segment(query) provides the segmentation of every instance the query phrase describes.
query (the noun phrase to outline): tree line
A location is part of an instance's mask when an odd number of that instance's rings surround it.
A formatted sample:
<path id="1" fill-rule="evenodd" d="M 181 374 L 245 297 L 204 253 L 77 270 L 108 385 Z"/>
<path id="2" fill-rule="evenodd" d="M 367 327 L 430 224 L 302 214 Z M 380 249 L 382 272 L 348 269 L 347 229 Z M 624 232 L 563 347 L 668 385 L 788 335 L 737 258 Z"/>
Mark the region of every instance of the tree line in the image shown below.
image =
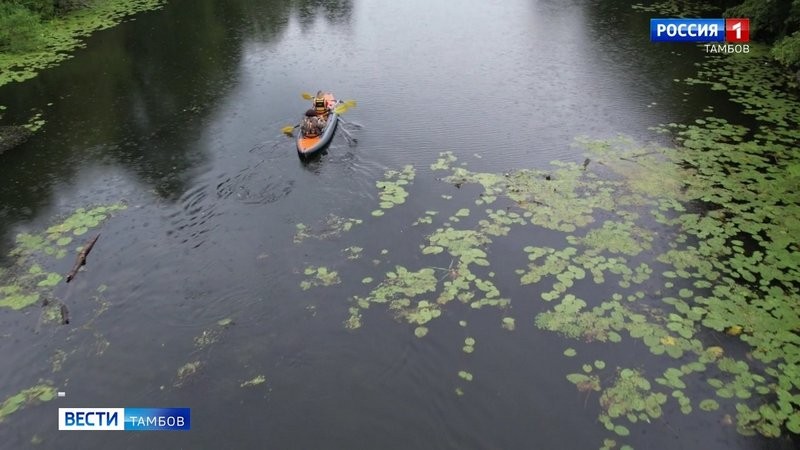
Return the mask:
<path id="1" fill-rule="evenodd" d="M 719 6 L 726 7 L 724 17 L 750 18 L 751 38 L 756 40 L 766 42 L 772 45 L 771 53 L 774 58 L 783 65 L 795 68 L 800 68 L 800 0 L 746 0 L 740 4 L 729 5 L 730 1 L 723 0 Z"/>
<path id="2" fill-rule="evenodd" d="M 751 37 L 772 45 L 771 55 L 779 62 L 789 67 L 800 68 L 800 0 L 721 0 L 698 0 L 707 2 L 723 10 L 726 17 L 745 17 L 751 20 Z M 87 6 L 92 2 L 104 0 L 0 0 L 0 52 L 20 53 L 35 50 L 40 43 L 44 23 L 57 16 Z M 687 4 L 686 0 L 664 0 L 668 2 Z"/>

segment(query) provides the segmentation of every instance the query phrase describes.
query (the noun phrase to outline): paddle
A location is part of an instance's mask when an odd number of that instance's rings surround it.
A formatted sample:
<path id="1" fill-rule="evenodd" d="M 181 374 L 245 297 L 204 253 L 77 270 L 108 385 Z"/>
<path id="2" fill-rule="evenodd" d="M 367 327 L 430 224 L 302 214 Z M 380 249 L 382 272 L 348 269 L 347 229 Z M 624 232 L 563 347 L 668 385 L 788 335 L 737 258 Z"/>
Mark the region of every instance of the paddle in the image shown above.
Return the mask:
<path id="1" fill-rule="evenodd" d="M 349 109 L 356 106 L 357 104 L 355 100 L 349 100 L 345 101 L 340 101 L 338 106 L 334 107 L 334 112 L 339 115 L 343 114 L 345 112 Z"/>
<path id="2" fill-rule="evenodd" d="M 300 126 L 300 124 L 293 125 L 295 126 L 288 125 L 282 128 L 281 130 L 284 134 L 291 135 L 292 135 L 294 129 Z"/>
<path id="3" fill-rule="evenodd" d="M 341 115 L 349 109 L 356 106 L 357 104 L 355 100 L 351 100 L 343 101 L 340 100 L 338 106 L 335 107 L 333 111 L 338 115 Z M 289 125 L 286 126 L 281 129 L 282 133 L 289 135 L 292 135 L 294 129 L 300 126 L 299 124 L 293 126 Z M 306 92 L 300 93 L 305 100 L 310 100 L 316 97 Z M 348 136 L 354 142 L 358 142 L 352 136 Z"/>

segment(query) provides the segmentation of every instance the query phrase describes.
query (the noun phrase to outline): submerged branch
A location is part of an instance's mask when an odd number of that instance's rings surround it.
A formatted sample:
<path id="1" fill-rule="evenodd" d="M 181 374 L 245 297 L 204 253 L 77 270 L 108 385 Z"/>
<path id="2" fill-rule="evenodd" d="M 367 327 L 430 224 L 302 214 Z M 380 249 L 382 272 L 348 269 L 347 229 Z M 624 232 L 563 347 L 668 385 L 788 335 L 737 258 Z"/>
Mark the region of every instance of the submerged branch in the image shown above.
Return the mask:
<path id="1" fill-rule="evenodd" d="M 86 259 L 96 242 L 100 236 L 98 233 L 92 240 L 87 243 L 78 255 L 76 259 L 75 263 L 71 271 L 67 274 L 66 281 L 68 283 L 73 279 L 81 267 L 86 264 Z"/>

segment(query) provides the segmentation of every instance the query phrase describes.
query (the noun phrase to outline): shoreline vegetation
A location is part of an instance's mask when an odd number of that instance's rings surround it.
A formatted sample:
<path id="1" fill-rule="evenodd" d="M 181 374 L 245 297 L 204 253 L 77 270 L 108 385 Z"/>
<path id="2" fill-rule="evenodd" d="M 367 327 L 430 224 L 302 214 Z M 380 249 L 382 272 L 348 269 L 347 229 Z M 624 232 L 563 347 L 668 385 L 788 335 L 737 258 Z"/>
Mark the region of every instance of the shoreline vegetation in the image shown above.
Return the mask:
<path id="1" fill-rule="evenodd" d="M 158 8 L 164 4 L 165 0 L 4 0 L 0 5 L 0 86 L 16 81 L 23 81 L 35 77 L 38 72 L 71 57 L 70 51 L 85 45 L 83 39 L 95 31 L 109 28 L 119 23 L 127 16 L 140 12 Z"/>
<path id="2" fill-rule="evenodd" d="M 39 71 L 71 57 L 69 52 L 84 45 L 83 39 L 95 31 L 109 28 L 119 23 L 127 16 L 143 11 L 156 9 L 164 5 L 167 0 L 3 0 L 0 4 L 0 87 L 14 81 L 22 81 L 35 77 Z M 723 9 L 725 17 L 750 17 L 751 37 L 770 46 L 770 55 L 776 62 L 793 70 L 800 69 L 800 0 L 771 1 L 761 0 L 747 0 L 733 6 L 731 0 L 711 0 L 707 2 L 687 2 L 683 0 L 664 0 L 648 5 L 634 4 L 635 9 L 673 16 L 697 16 Z"/>
<path id="3" fill-rule="evenodd" d="M 800 83 L 800 0 L 743 0 L 711 0 L 696 2 L 681 0 L 662 0 L 648 5 L 636 4 L 632 7 L 640 11 L 658 14 L 665 17 L 720 17 L 733 18 L 750 18 L 750 37 L 752 41 L 768 45 L 770 58 L 794 73 Z"/>
<path id="4" fill-rule="evenodd" d="M 0 87 L 13 82 L 21 82 L 35 77 L 39 71 L 51 67 L 72 56 L 72 51 L 85 45 L 84 39 L 93 32 L 115 26 L 132 14 L 161 7 L 166 0 L 1 0 L 0 5 Z M 0 125 L 0 154 L 23 143 L 46 122 L 38 112 L 24 124 Z M 0 120 L 3 116 L 4 106 L 0 104 Z"/>

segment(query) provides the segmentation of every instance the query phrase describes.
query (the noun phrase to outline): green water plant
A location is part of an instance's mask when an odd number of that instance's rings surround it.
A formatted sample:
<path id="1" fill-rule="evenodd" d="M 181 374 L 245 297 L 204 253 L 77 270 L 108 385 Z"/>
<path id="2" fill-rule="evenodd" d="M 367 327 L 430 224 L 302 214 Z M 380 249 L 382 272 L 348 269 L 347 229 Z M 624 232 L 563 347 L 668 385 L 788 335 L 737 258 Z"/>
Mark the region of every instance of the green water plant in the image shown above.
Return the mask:
<path id="1" fill-rule="evenodd" d="M 0 407 L 0 423 L 4 422 L 10 415 L 24 408 L 38 403 L 51 401 L 56 397 L 56 388 L 48 383 L 42 383 L 23 390 L 5 399 Z"/>
<path id="2" fill-rule="evenodd" d="M 266 377 L 263 375 L 258 375 L 253 378 L 249 380 L 245 381 L 240 384 L 240 387 L 252 387 L 257 386 L 266 382 Z"/>
<path id="3" fill-rule="evenodd" d="M 316 286 L 329 286 L 340 283 L 341 281 L 337 271 L 331 270 L 325 267 L 312 266 L 305 267 L 304 273 L 308 278 L 305 280 L 301 281 L 300 286 L 304 291 Z"/>
<path id="4" fill-rule="evenodd" d="M 747 58 L 720 58 L 701 63 L 697 77 L 677 81 L 688 89 L 713 89 L 730 96 L 753 121 L 742 125 L 713 116 L 713 107 L 689 123 L 663 125 L 656 130 L 672 136 L 675 145 L 643 144 L 628 137 L 576 140 L 587 156 L 585 163 L 555 162 L 546 169 L 523 169 L 502 173 L 482 173 L 457 164 L 455 155 L 444 153 L 431 168 L 449 173 L 442 180 L 458 188 L 470 184 L 482 191 L 475 202 L 492 208 L 463 211 L 458 204 L 447 222 L 430 213 L 416 223 L 431 225 L 411 266 L 398 266 L 384 276 L 372 273 L 379 284 L 362 287 L 369 292 L 351 297 L 349 328 L 361 327 L 364 311 L 380 305 L 421 335 L 449 311 L 509 306 L 512 300 L 491 269 L 498 258 L 528 258 L 516 272 L 522 287 L 513 302 L 545 300 L 534 320 L 535 326 L 599 348 L 628 340 L 650 351 L 637 368 L 610 369 L 610 364 L 594 356 L 566 378 L 582 392 L 600 392 L 598 416 L 606 428 L 618 436 L 628 436 L 632 428 L 661 418 L 668 403 L 684 414 L 701 414 L 718 410 L 735 422 L 739 432 L 773 437 L 785 432 L 800 433 L 800 351 L 797 342 L 797 325 L 800 321 L 800 249 L 796 238 L 800 233 L 800 167 L 795 143 L 800 142 L 799 102 L 786 95 L 774 70 L 755 54 Z M 492 311 L 506 328 L 517 326 L 506 311 Z M 477 347 L 465 340 L 460 350 L 472 353 Z M 388 199 L 406 197 L 388 186 Z M 522 251 L 510 255 L 507 248 L 518 247 L 523 238 Z M 568 347 L 563 355 L 574 358 L 578 352 Z"/>
<path id="5" fill-rule="evenodd" d="M 293 240 L 296 245 L 309 238 L 313 238 L 323 240 L 334 239 L 349 231 L 355 226 L 363 223 L 363 219 L 349 218 L 344 218 L 334 214 L 330 214 L 314 226 L 309 226 L 302 223 L 296 224 L 296 231 Z"/>
<path id="6" fill-rule="evenodd" d="M 45 267 L 52 266 L 53 260 L 62 259 L 67 255 L 74 238 L 85 234 L 91 229 L 95 228 L 116 212 L 127 208 L 123 203 L 102 206 L 98 206 L 88 209 L 80 208 L 57 224 L 51 226 L 43 232 L 34 233 L 30 232 L 19 233 L 16 237 L 16 244 L 8 254 L 14 265 L 0 271 L 0 306 L 16 310 L 20 310 L 33 305 L 47 298 L 50 305 L 57 308 L 59 304 L 58 300 L 50 298 L 52 289 L 63 280 L 63 275 L 48 271 Z M 56 311 L 51 308 L 53 315 Z"/>
<path id="7" fill-rule="evenodd" d="M 198 373 L 204 364 L 200 361 L 194 361 L 186 363 L 177 370 L 176 378 L 173 384 L 175 387 L 179 388 L 183 386 L 194 376 Z"/>
<path id="8" fill-rule="evenodd" d="M 385 172 L 383 181 L 375 182 L 379 192 L 380 209 L 379 211 L 392 208 L 405 202 L 408 194 L 404 187 L 413 182 L 415 175 L 415 168 L 411 165 L 407 165 L 400 171 L 390 170 Z M 377 213 L 372 215 L 383 215 Z"/>
<path id="9" fill-rule="evenodd" d="M 109 0 L 88 3 L 81 8 L 62 16 L 51 19 L 41 25 L 29 16 L 14 18 L 12 23 L 17 26 L 12 36 L 11 51 L 0 52 L 0 86 L 15 81 L 22 81 L 32 78 L 40 71 L 71 57 L 70 51 L 85 45 L 84 39 L 93 32 L 114 26 L 130 15 L 139 12 L 158 8 L 164 4 L 163 0 Z M 29 20 L 27 24 L 20 26 L 19 20 Z M 31 36 L 25 37 L 21 31 L 30 32 Z M 5 23 L 3 28 L 11 30 L 9 23 Z"/>

